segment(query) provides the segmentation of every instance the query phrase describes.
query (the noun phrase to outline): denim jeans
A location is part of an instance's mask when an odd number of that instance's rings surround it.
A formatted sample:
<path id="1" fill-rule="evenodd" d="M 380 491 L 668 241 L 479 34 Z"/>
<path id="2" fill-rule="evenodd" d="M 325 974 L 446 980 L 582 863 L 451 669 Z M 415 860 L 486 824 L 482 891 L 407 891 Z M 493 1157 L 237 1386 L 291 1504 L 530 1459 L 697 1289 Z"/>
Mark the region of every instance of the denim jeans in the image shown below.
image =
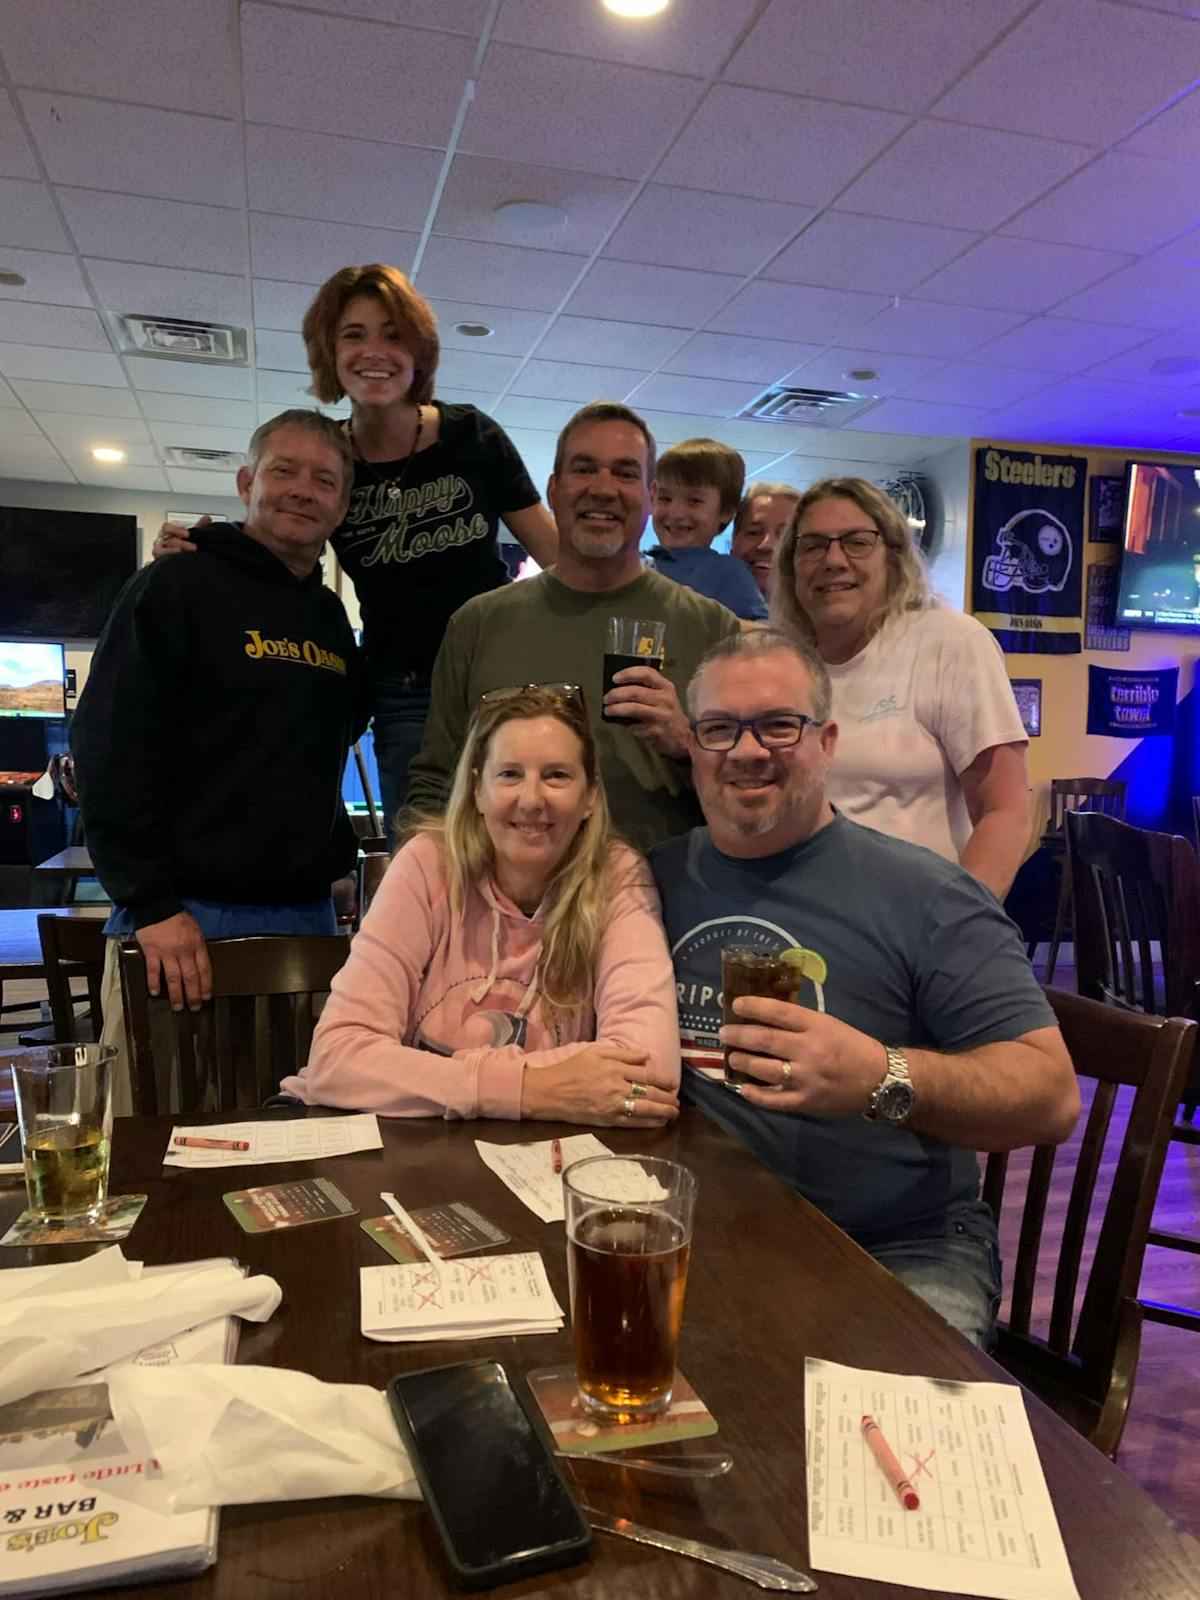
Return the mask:
<path id="1" fill-rule="evenodd" d="M 991 1213 L 981 1200 L 955 1206 L 946 1216 L 944 1231 L 929 1238 L 898 1240 L 870 1250 L 870 1254 L 973 1343 L 986 1350 L 994 1340 L 995 1321 L 1001 1297 L 1001 1270 L 997 1237 Z"/>
<path id="2" fill-rule="evenodd" d="M 429 710 L 431 681 L 428 674 L 416 672 L 381 673 L 377 676 L 372 726 L 380 787 L 380 803 L 389 844 L 394 845 L 395 816 L 405 800 L 410 762 L 420 750 L 425 722 Z"/>

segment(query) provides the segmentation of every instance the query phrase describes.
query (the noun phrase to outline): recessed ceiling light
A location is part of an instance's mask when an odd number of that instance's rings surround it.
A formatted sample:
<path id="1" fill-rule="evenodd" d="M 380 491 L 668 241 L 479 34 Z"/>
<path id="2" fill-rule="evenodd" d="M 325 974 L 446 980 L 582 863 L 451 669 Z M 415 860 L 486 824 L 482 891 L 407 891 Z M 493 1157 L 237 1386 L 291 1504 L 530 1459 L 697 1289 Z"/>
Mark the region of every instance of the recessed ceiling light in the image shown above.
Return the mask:
<path id="1" fill-rule="evenodd" d="M 849 370 L 843 375 L 849 379 L 858 382 L 872 382 L 879 377 L 879 370 L 866 367 Z"/>
<path id="2" fill-rule="evenodd" d="M 94 447 L 91 452 L 93 459 L 100 463 L 115 464 L 124 461 L 126 453 L 120 449 L 112 447 Z"/>
<path id="3" fill-rule="evenodd" d="M 556 205 L 539 201 L 518 199 L 503 203 L 495 208 L 496 219 L 507 229 L 549 231 L 563 226 L 568 219 L 568 211 Z"/>
<path id="4" fill-rule="evenodd" d="M 461 336 L 478 339 L 489 337 L 493 335 L 494 329 L 490 326 L 481 322 L 460 322 L 454 325 L 453 331 Z"/>
<path id="5" fill-rule="evenodd" d="M 631 18 L 642 18 L 659 14 L 667 8 L 670 0 L 603 0 L 604 7 L 615 15 Z"/>
<path id="6" fill-rule="evenodd" d="M 0 285 L 16 287 L 24 286 L 28 280 L 24 275 L 12 269 L 0 268 Z"/>
<path id="7" fill-rule="evenodd" d="M 1181 356 L 1162 358 L 1153 363 L 1150 370 L 1153 374 L 1164 376 L 1182 376 L 1200 370 L 1200 358 Z"/>
<path id="8" fill-rule="evenodd" d="M 1179 418 L 1189 420 L 1200 417 L 1200 407 L 1190 407 L 1179 410 L 1177 414 Z"/>

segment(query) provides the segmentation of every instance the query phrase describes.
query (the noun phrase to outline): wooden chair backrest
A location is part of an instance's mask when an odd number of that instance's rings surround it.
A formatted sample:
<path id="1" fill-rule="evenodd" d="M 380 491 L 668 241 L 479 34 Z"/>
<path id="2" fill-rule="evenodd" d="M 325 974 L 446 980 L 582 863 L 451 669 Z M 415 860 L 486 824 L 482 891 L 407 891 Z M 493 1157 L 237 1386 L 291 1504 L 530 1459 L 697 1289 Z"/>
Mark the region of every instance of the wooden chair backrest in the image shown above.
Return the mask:
<path id="1" fill-rule="evenodd" d="M 339 935 L 247 938 L 209 941 L 208 949 L 213 975 L 213 998 L 197 1011 L 172 1012 L 165 997 L 148 995 L 144 958 L 137 943 L 124 943 L 120 953 L 121 981 L 132 1060 L 135 1108 L 141 1115 L 165 1110 L 166 1087 L 175 1079 L 180 1111 L 251 1109 L 277 1090 L 282 1077 L 301 1068 L 307 1058 L 318 1010 L 314 1002 L 328 993 L 333 978 L 348 957 L 351 939 Z"/>
<path id="2" fill-rule="evenodd" d="M 38 931 L 55 1039 L 70 1042 L 83 1042 L 71 989 L 71 978 L 86 978 L 89 1017 L 92 1042 L 99 1040 L 102 1022 L 101 989 L 107 942 L 103 917 L 81 917 L 58 915 L 51 912 L 38 916 Z"/>
<path id="3" fill-rule="evenodd" d="M 1124 780 L 1084 778 L 1052 779 L 1050 790 L 1050 814 L 1047 831 L 1058 833 L 1063 832 L 1065 815 L 1068 811 L 1077 810 L 1100 813 L 1124 819 L 1127 786 Z"/>
<path id="4" fill-rule="evenodd" d="M 390 855 L 376 853 L 365 855 L 360 862 L 362 915 L 365 915 L 391 863 Z"/>

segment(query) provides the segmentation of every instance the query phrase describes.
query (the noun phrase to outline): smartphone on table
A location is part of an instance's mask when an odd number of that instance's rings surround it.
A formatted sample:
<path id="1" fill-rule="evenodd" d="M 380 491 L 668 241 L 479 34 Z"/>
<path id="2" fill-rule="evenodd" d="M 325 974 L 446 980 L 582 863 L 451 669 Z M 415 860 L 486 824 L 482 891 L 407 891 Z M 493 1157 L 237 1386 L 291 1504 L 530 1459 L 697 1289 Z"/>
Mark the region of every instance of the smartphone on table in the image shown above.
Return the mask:
<path id="1" fill-rule="evenodd" d="M 590 1549 L 593 1535 L 583 1510 L 502 1365 L 494 1361 L 478 1360 L 403 1374 L 388 1384 L 387 1395 L 402 1439 L 456 1579 L 463 1588 L 482 1589 L 584 1560 Z"/>

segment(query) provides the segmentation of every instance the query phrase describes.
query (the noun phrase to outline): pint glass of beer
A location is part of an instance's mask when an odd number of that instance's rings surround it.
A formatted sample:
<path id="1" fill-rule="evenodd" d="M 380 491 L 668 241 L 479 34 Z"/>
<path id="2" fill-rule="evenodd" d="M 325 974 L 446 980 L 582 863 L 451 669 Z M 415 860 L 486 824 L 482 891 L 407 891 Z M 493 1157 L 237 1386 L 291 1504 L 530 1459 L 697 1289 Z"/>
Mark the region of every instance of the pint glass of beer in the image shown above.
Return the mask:
<path id="1" fill-rule="evenodd" d="M 697 1180 L 685 1167 L 668 1160 L 643 1156 L 620 1157 L 604 1156 L 574 1162 L 563 1175 L 572 1321 L 579 1395 L 586 1411 L 607 1421 L 627 1421 L 654 1415 L 669 1406 L 674 1381 L 676 1348 L 686 1288 Z"/>
<path id="2" fill-rule="evenodd" d="M 115 1047 L 92 1044 L 52 1044 L 23 1051 L 13 1059 L 12 1072 L 22 1138 L 29 1209 L 49 1227 L 94 1219 L 100 1214 L 107 1196 L 112 1115 L 111 1092 L 111 1065 L 118 1052 Z"/>
<path id="3" fill-rule="evenodd" d="M 603 710 L 603 698 L 614 686 L 614 675 L 623 669 L 640 666 L 653 668 L 661 672 L 665 663 L 665 624 L 660 621 L 644 621 L 613 617 L 608 622 L 605 653 L 603 661 L 601 720 L 621 724 L 625 717 L 611 715 Z"/>

